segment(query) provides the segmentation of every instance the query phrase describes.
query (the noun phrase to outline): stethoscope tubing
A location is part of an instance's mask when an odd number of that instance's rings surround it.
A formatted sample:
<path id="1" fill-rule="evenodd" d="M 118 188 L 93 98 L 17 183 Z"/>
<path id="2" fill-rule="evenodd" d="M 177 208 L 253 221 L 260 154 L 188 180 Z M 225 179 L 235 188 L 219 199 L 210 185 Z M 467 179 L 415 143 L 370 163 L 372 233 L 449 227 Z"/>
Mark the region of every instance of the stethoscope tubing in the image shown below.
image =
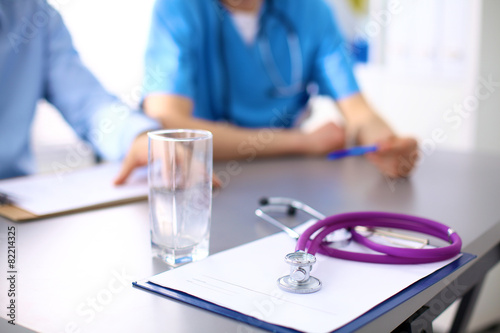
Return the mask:
<path id="1" fill-rule="evenodd" d="M 304 90 L 303 79 L 303 62 L 300 42 L 296 31 L 292 24 L 285 16 L 275 9 L 271 2 L 268 3 L 269 8 L 262 18 L 261 23 L 261 28 L 257 37 L 258 46 L 267 72 L 276 90 L 276 96 L 290 96 Z M 287 42 L 289 53 L 291 73 L 290 84 L 286 83 L 283 77 L 280 73 L 277 65 L 271 50 L 271 46 L 269 40 L 264 32 L 265 22 L 271 16 L 275 16 L 282 24 L 286 30 Z"/>
<path id="2" fill-rule="evenodd" d="M 358 212 L 340 214 L 328 217 L 316 223 L 304 231 L 297 242 L 296 251 L 305 251 L 314 255 L 318 253 L 339 258 L 357 261 L 377 263 L 400 264 L 428 263 L 452 258 L 460 253 L 462 242 L 458 234 L 446 225 L 424 218 L 402 214 L 379 212 Z M 449 246 L 426 249 L 410 249 L 383 245 L 370 240 L 353 229 L 358 226 L 371 228 L 378 227 L 385 227 L 420 232 L 436 237 L 451 243 Z M 381 254 L 371 254 L 345 251 L 337 248 L 330 248 L 323 240 L 329 233 L 342 228 L 350 229 L 353 240 Z M 312 240 L 311 237 L 314 233 L 318 233 Z"/>
<path id="3" fill-rule="evenodd" d="M 261 18 L 257 41 L 262 60 L 273 86 L 273 88 L 270 93 L 273 97 L 290 97 L 306 90 L 303 82 L 304 72 L 303 58 L 302 51 L 298 34 L 291 21 L 282 13 L 275 8 L 273 1 L 269 0 L 267 2 L 268 8 Z M 271 16 L 275 16 L 282 24 L 286 30 L 287 44 L 289 50 L 291 73 L 290 84 L 287 84 L 280 72 L 271 50 L 270 42 L 265 33 L 266 22 Z M 223 86 L 222 93 L 222 114 L 227 121 L 232 122 L 231 106 L 232 102 L 230 76 L 227 62 L 226 47 L 223 24 L 226 20 L 221 20 L 219 27 L 219 53 L 221 60 Z M 219 2 L 217 7 L 224 12 L 228 12 Z"/>

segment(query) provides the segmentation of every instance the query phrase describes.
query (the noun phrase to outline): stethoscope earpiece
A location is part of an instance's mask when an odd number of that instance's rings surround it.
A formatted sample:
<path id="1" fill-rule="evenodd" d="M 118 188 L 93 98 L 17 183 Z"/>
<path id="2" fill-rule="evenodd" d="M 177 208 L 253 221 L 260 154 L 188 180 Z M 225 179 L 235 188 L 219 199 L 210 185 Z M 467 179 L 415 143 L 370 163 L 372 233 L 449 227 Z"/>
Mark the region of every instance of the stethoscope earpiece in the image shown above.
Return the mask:
<path id="1" fill-rule="evenodd" d="M 270 198 L 264 197 L 259 200 L 259 202 L 260 206 L 279 205 L 285 205 L 287 206 L 287 210 L 286 212 L 288 216 L 293 216 L 297 213 L 297 208 L 293 206 L 293 202 L 291 199 L 289 203 L 282 201 L 284 200 L 281 200 L 286 198 L 272 198 L 270 202 Z M 279 201 L 275 200 L 277 199 L 281 201 Z M 285 199 L 287 200 L 289 200 L 289 199 Z"/>

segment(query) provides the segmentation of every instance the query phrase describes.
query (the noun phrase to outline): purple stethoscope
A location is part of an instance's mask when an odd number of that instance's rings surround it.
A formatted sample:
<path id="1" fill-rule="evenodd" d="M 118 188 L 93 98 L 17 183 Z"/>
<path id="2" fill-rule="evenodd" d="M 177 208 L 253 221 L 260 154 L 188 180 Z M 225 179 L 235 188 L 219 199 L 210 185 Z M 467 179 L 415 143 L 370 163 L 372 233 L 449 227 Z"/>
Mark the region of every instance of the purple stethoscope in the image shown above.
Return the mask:
<path id="1" fill-rule="evenodd" d="M 452 258 L 460 253 L 462 242 L 460 237 L 454 230 L 443 224 L 424 218 L 403 214 L 383 212 L 363 212 L 345 213 L 327 217 L 302 202 L 292 199 L 280 197 L 261 198 L 261 207 L 256 210 L 256 215 L 279 228 L 297 240 L 295 252 L 286 255 L 285 260 L 290 266 L 290 274 L 278 279 L 278 286 L 283 290 L 295 293 L 311 293 L 317 291 L 321 288 L 321 282 L 310 274 L 313 265 L 316 261 L 315 253 L 337 258 L 370 263 L 393 264 L 418 264 L 436 262 Z M 288 215 L 294 215 L 298 209 L 319 220 L 300 235 L 294 230 L 286 226 L 268 214 L 278 206 L 286 207 Z M 441 239 L 449 243 L 447 246 L 434 248 L 422 248 L 429 243 L 427 239 L 423 239 L 403 234 L 397 234 L 390 231 L 380 230 L 375 228 L 387 228 L 404 230 L 422 233 Z M 393 237 L 423 244 L 418 248 L 406 248 L 386 245 L 368 239 L 375 233 L 384 236 Z M 352 240 L 381 254 L 353 252 L 342 250 Z"/>

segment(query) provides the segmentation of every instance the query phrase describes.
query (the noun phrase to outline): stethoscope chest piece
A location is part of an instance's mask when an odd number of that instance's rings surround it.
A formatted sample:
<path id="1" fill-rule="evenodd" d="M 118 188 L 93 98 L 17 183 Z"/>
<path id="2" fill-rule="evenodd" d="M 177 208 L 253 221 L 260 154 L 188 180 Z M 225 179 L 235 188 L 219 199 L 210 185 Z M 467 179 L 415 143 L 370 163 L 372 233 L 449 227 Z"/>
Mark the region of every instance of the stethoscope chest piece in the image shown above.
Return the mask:
<path id="1" fill-rule="evenodd" d="M 278 285 L 282 290 L 293 293 L 304 294 L 316 292 L 321 289 L 321 281 L 310 275 L 310 273 L 312 266 L 316 261 L 315 255 L 301 251 L 290 253 L 285 256 L 285 260 L 290 266 L 290 274 L 282 277 L 277 280 Z"/>

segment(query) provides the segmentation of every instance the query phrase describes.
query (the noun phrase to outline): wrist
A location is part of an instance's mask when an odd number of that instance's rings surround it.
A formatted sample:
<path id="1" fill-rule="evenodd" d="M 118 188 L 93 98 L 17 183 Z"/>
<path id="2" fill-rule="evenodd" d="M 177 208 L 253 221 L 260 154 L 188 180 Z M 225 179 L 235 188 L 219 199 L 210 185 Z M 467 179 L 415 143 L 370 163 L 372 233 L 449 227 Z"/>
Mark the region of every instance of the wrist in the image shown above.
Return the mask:
<path id="1" fill-rule="evenodd" d="M 392 130 L 382 119 L 375 115 L 372 115 L 372 117 L 366 118 L 364 122 L 360 123 L 353 129 L 352 134 L 357 144 L 364 145 L 374 144 L 378 142 L 383 141 L 395 136 L 395 134 Z"/>
<path id="2" fill-rule="evenodd" d="M 290 142 L 289 153 L 302 155 L 307 154 L 309 150 L 310 144 L 308 137 L 305 133 L 298 129 L 294 129 L 289 131 L 290 138 L 289 141 Z"/>

